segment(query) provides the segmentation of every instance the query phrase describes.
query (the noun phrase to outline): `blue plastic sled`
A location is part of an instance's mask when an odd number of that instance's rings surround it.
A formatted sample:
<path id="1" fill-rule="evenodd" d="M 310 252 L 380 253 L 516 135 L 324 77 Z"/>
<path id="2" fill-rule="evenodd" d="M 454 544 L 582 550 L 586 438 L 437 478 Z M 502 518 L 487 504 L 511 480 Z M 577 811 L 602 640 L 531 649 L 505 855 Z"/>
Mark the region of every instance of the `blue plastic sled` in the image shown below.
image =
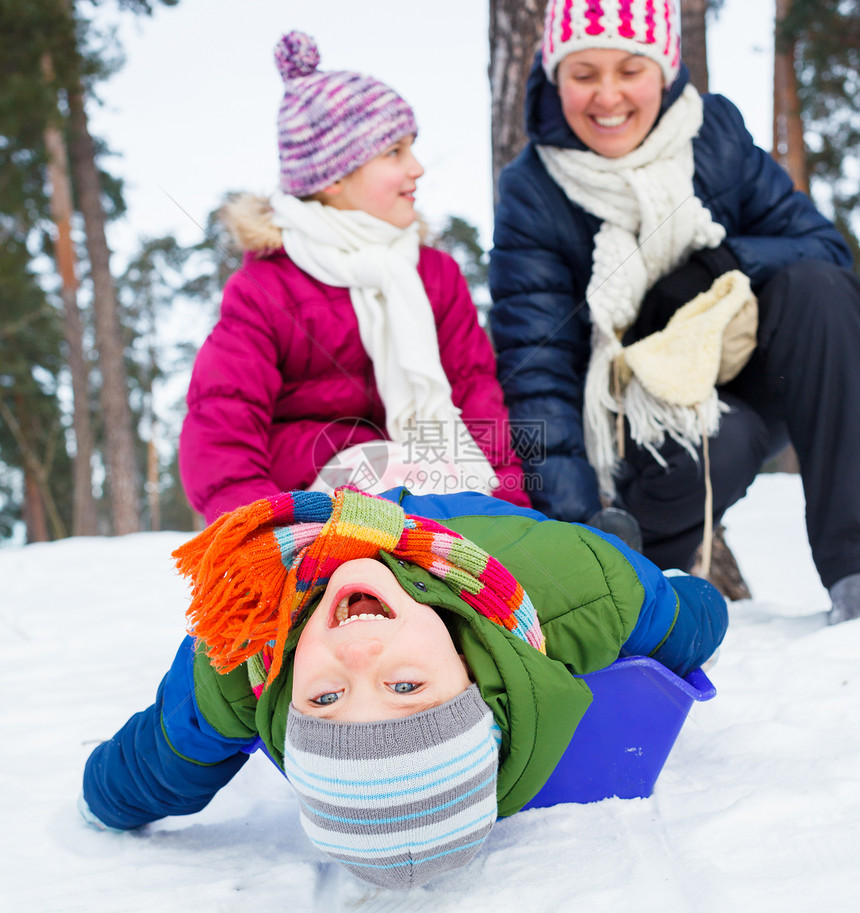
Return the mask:
<path id="1" fill-rule="evenodd" d="M 552 775 L 540 791 L 523 809 L 545 807 L 561 803 L 590 803 L 610 797 L 632 798 L 649 796 L 694 701 L 708 701 L 716 695 L 716 689 L 699 668 L 682 679 L 656 661 L 643 657 L 618 659 L 613 665 L 582 677 L 593 692 L 593 703 L 578 726 L 566 751 Z"/>
<path id="2" fill-rule="evenodd" d="M 643 657 L 631 657 L 618 660 L 607 668 L 581 676 L 591 689 L 594 699 L 552 775 L 538 793 L 523 809 L 549 806 L 562 803 L 589 803 L 611 797 L 632 798 L 649 796 L 694 701 L 708 701 L 716 695 L 716 688 L 699 668 L 682 679 L 656 661 Z M 259 737 L 242 750 L 250 754 L 260 749 L 274 762 Z"/>

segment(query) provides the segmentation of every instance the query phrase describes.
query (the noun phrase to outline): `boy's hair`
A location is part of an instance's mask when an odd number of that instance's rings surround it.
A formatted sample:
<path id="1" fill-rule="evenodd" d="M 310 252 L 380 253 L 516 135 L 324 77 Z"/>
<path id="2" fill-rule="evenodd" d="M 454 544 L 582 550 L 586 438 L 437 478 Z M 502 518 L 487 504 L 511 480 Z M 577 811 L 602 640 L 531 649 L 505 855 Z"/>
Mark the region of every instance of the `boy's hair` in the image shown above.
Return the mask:
<path id="1" fill-rule="evenodd" d="M 318 71 L 320 56 L 314 40 L 303 32 L 293 31 L 281 38 L 275 49 L 275 61 L 285 83 L 285 93 L 278 113 L 278 138 L 280 165 L 280 188 L 284 193 L 301 198 L 308 198 L 349 174 L 378 155 L 403 136 L 417 134 L 417 126 L 412 108 L 390 87 L 369 76 L 349 71 Z"/>

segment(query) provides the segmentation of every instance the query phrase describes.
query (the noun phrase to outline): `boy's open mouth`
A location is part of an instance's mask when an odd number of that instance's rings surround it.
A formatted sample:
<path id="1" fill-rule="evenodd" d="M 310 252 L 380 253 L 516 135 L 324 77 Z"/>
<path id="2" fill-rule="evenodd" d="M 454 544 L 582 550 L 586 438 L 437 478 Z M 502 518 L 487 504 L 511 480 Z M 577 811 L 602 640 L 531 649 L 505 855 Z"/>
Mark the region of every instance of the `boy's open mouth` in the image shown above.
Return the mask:
<path id="1" fill-rule="evenodd" d="M 343 596 L 335 607 L 333 615 L 333 627 L 339 627 L 354 621 L 383 618 L 395 618 L 395 614 L 391 608 L 374 595 L 361 591 L 356 591 Z"/>

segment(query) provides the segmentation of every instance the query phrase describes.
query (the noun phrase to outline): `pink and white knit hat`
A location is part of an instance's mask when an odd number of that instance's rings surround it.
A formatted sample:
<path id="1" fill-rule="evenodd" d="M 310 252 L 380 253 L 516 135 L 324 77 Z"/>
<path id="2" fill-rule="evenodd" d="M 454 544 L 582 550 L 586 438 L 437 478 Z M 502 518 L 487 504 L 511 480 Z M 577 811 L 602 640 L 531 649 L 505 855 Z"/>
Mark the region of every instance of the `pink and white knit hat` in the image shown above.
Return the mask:
<path id="1" fill-rule="evenodd" d="M 680 36 L 678 16 L 674 0 L 549 0 L 546 13 L 542 49 L 543 66 L 548 79 L 554 83 L 557 66 L 567 55 L 582 50 L 600 48 L 623 50 L 650 58 L 661 67 L 667 88 L 674 80 L 680 67 Z"/>
<path id="2" fill-rule="evenodd" d="M 281 38 L 275 49 L 275 61 L 285 83 L 285 93 L 278 113 L 278 138 L 280 165 L 280 188 L 284 193 L 299 197 L 307 197 L 327 187 L 369 161 L 403 136 L 418 133 L 413 110 L 394 90 L 369 76 L 347 71 L 322 72 L 317 69 L 320 57 L 315 41 L 303 32 L 293 31 Z"/>

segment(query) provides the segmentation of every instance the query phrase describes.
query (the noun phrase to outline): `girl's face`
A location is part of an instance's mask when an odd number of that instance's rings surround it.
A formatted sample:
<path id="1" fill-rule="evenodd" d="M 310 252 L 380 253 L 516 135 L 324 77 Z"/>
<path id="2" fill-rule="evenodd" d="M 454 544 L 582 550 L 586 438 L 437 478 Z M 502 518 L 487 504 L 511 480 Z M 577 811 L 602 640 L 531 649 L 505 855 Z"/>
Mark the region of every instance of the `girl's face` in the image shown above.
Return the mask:
<path id="1" fill-rule="evenodd" d="M 403 717 L 447 702 L 469 687 L 470 681 L 464 661 L 458 654 L 446 626 L 432 608 L 412 600 L 389 569 L 378 560 L 364 558 L 345 562 L 333 573 L 320 602 L 302 632 L 294 655 L 292 704 L 303 713 L 336 721 L 363 722 Z"/>
<path id="2" fill-rule="evenodd" d="M 324 203 L 343 210 L 362 210 L 399 228 L 406 228 L 415 221 L 414 198 L 417 179 L 423 175 L 424 169 L 415 157 L 412 150 L 414 136 L 404 136 L 380 154 L 322 192 Z"/>
<path id="3" fill-rule="evenodd" d="M 565 119 L 578 138 L 595 153 L 610 158 L 617 158 L 625 155 L 640 145 L 656 122 L 662 99 L 663 77 L 661 67 L 649 58 L 614 49 L 590 49 L 571 53 L 558 66 L 556 78 Z"/>

